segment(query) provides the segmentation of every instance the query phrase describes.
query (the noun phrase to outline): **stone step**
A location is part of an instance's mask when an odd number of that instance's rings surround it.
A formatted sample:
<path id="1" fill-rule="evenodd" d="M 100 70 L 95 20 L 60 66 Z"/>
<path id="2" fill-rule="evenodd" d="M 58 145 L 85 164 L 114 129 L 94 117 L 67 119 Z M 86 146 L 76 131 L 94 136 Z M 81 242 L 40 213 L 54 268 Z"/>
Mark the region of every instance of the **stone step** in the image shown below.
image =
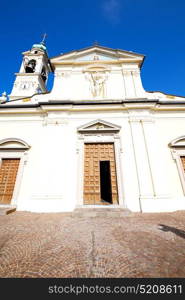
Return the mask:
<path id="1" fill-rule="evenodd" d="M 73 213 L 73 217 L 110 217 L 123 217 L 131 214 L 131 211 L 127 209 L 123 208 L 86 208 L 82 207 L 84 208 L 76 208 Z"/>
<path id="2" fill-rule="evenodd" d="M 0 215 L 6 215 L 12 213 L 16 211 L 16 207 L 3 207 L 1 208 L 0 209 Z"/>

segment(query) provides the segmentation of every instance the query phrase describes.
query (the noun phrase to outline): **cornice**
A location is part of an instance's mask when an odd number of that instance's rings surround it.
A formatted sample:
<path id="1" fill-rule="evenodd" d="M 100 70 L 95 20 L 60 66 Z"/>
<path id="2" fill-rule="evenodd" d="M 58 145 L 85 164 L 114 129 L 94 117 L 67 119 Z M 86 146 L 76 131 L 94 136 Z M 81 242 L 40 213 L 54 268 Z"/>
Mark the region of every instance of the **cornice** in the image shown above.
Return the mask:
<path id="1" fill-rule="evenodd" d="M 52 66 L 63 65 L 79 65 L 77 66 L 84 65 L 92 65 L 97 64 L 97 61 L 79 61 L 67 60 L 65 61 L 57 61 L 53 62 L 51 61 Z M 122 59 L 118 60 L 99 60 L 98 63 L 101 64 L 107 65 L 108 64 L 118 64 L 129 63 L 134 62 L 139 64 L 140 62 L 141 64 L 141 60 L 137 59 Z"/>
<path id="2" fill-rule="evenodd" d="M 86 111 L 112 111 L 145 110 L 157 112 L 163 111 L 180 112 L 185 112 L 185 101 L 177 102 L 162 102 L 156 99 L 150 99 L 142 98 L 140 99 L 120 99 L 114 100 L 110 99 L 98 100 L 83 100 L 79 101 L 75 100 L 52 100 L 45 102 L 31 103 L 27 102 L 19 104 L 15 101 L 9 102 L 6 106 L 6 103 L 0 105 L 0 114 L 23 114 L 21 113 L 30 114 L 41 114 L 47 111 Z"/>
<path id="3" fill-rule="evenodd" d="M 70 107 L 59 107 L 55 106 L 47 107 L 47 109 L 44 105 L 41 107 L 38 106 L 31 110 L 30 107 L 15 108 L 11 107 L 12 108 L 8 107 L 7 106 L 8 110 L 0 110 L 0 115 L 20 115 L 25 114 L 27 115 L 32 114 L 37 115 L 41 115 L 45 114 L 49 112 L 57 112 L 55 111 L 62 112 L 93 112 L 91 111 L 98 112 L 104 112 L 119 111 L 117 112 L 136 110 L 148 110 L 156 112 L 164 111 L 179 112 L 185 112 L 185 107 L 176 109 L 174 107 L 173 109 L 167 108 L 160 108 L 152 107 L 154 108 L 148 107 L 140 107 L 142 106 L 128 107 L 121 106 L 113 107 L 93 107 L 89 105 L 85 107 L 81 107 L 77 107 L 73 105 Z"/>
<path id="4" fill-rule="evenodd" d="M 41 74 L 38 72 L 34 72 L 36 73 L 13 73 L 17 76 L 25 76 L 29 77 L 34 76 L 35 77 L 36 76 L 40 76 L 41 78 Z"/>
<path id="5" fill-rule="evenodd" d="M 126 50 L 118 49 L 114 49 L 112 48 L 99 45 L 91 45 L 93 46 L 86 47 L 81 49 L 69 51 L 69 52 L 59 54 L 59 55 L 50 58 L 53 59 L 51 60 L 63 57 L 77 56 L 76 57 L 80 56 L 84 54 L 88 54 L 94 51 L 95 51 L 109 55 L 116 56 L 114 57 L 118 57 L 121 55 L 125 55 L 125 54 L 129 56 L 138 56 L 142 58 L 142 60 L 145 56 L 146 55 L 142 54 Z"/>
<path id="6" fill-rule="evenodd" d="M 22 52 L 22 55 L 29 55 L 30 57 L 33 56 L 45 56 L 47 55 L 43 52 L 39 52 L 39 51 L 38 49 L 38 53 L 32 53 L 31 50 L 29 51 Z"/>

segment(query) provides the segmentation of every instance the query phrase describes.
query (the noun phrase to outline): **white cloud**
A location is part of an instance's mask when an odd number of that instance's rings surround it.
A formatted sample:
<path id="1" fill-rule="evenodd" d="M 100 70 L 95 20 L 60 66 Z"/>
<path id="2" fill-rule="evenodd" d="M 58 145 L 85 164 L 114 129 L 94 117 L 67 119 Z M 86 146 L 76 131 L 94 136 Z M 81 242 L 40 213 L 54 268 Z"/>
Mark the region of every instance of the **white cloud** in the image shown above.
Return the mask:
<path id="1" fill-rule="evenodd" d="M 121 5 L 121 1 L 119 0 L 106 0 L 103 2 L 102 9 L 104 14 L 107 19 L 108 19 L 113 23 L 119 23 L 120 19 Z"/>

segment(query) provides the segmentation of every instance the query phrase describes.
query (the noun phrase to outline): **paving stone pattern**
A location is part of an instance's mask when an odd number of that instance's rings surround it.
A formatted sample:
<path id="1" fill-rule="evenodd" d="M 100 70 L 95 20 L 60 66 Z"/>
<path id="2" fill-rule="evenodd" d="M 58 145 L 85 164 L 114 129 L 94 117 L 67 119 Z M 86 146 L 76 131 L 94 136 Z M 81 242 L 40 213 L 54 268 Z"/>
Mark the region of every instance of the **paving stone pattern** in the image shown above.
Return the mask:
<path id="1" fill-rule="evenodd" d="M 11 214 L 0 216 L 0 277 L 58 277 L 62 278 L 81 277 L 98 277 L 102 278 L 121 277 L 136 278 L 148 277 L 185 277 L 185 211 L 179 211 L 172 213 L 145 214 L 133 213 L 124 216 L 116 217 L 111 214 L 90 216 L 85 214 L 79 215 L 64 213 L 43 214 L 24 212 L 15 212 Z"/>

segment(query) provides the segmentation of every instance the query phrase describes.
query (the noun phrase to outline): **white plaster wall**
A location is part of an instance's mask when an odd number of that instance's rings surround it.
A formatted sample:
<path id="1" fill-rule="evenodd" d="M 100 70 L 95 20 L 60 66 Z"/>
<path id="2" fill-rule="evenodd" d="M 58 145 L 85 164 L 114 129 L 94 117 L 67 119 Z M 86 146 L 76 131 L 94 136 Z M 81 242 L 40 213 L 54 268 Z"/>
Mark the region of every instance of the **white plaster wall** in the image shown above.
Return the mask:
<path id="1" fill-rule="evenodd" d="M 112 71 L 111 76 L 108 77 L 107 84 L 107 95 L 106 95 L 108 99 L 122 99 L 126 97 L 125 92 L 124 79 L 121 70 L 114 70 L 116 71 Z"/>
<path id="2" fill-rule="evenodd" d="M 184 122 L 185 114 L 183 113 L 176 113 L 174 112 L 170 114 L 161 112 L 156 115 L 155 126 L 155 132 L 156 136 L 152 135 L 148 140 L 155 151 L 155 157 L 156 165 L 158 169 L 158 173 L 153 171 L 154 181 L 157 181 L 159 193 L 148 201 L 147 199 L 143 199 L 142 204 L 144 211 L 172 211 L 181 209 L 185 209 L 185 200 L 179 175 L 176 162 L 172 156 L 171 149 L 167 146 L 173 139 L 178 137 L 184 135 L 185 121 Z M 152 136 L 155 138 L 152 146 L 151 140 Z M 156 188 L 156 182 L 155 185 Z"/>
<path id="3" fill-rule="evenodd" d="M 50 95 L 52 99 L 61 100 L 67 99 L 74 100 L 93 99 L 90 87 L 90 81 L 87 79 L 85 71 L 88 66 L 88 63 L 87 66 L 79 67 L 81 66 L 68 67 L 56 66 L 53 87 Z M 104 67 L 109 68 L 107 79 L 105 85 L 105 90 L 106 90 L 104 99 L 120 99 L 142 97 L 146 97 L 145 92 L 142 86 L 138 65 L 134 64 L 129 67 L 129 65 L 124 66 L 121 64 L 115 66 L 109 65 Z"/>
<path id="4" fill-rule="evenodd" d="M 18 207 L 18 210 L 43 211 L 65 211 L 71 210 L 75 207 L 74 198 L 75 185 L 74 176 L 76 166 L 75 155 L 75 141 L 71 139 L 65 124 L 43 126 L 42 121 L 33 121 L 27 122 L 23 121 L 18 123 L 14 121 L 7 126 L 7 124 L 1 126 L 3 134 L 1 134 L 1 138 L 9 137 L 18 137 L 26 141 L 31 145 L 31 149 L 29 151 L 27 163 L 24 168 L 24 172 L 17 203 Z M 69 155 L 70 160 L 66 159 Z"/>
<path id="5" fill-rule="evenodd" d="M 164 164 L 165 163 L 166 172 L 169 184 L 169 189 L 173 196 L 183 196 L 183 193 L 180 181 L 179 180 L 179 176 L 176 163 L 172 156 L 171 150 L 168 146 L 169 143 L 174 139 L 179 137 L 180 136 L 184 135 L 185 122 L 183 118 L 177 119 L 179 118 L 175 119 L 174 120 L 173 124 L 170 119 L 166 119 L 158 120 L 157 124 L 157 128 L 159 133 L 159 138 L 161 146 L 162 149 L 163 147 L 163 155 L 165 158 Z M 184 117 L 185 119 L 185 114 Z"/>
<path id="6" fill-rule="evenodd" d="M 37 92 L 38 86 L 39 86 L 42 92 L 46 92 L 47 90 L 43 81 L 39 74 L 40 73 L 25 73 L 25 75 L 17 75 L 17 76 L 14 83 L 12 91 L 10 95 L 10 100 L 12 100 L 25 97 L 30 97 Z"/>
<path id="7" fill-rule="evenodd" d="M 41 117 L 38 115 L 7 116 L 1 117 L 0 128 L 0 139 L 13 137 L 21 139 L 28 143 L 31 147 L 28 153 L 28 160 L 24 168 L 23 176 L 17 200 L 18 210 L 38 211 L 42 212 L 67 211 L 73 210 L 77 204 L 78 200 L 78 177 L 77 128 L 89 122 L 100 118 L 111 123 L 121 126 L 120 134 L 120 161 L 124 199 L 124 205 L 133 211 L 139 211 L 150 212 L 171 211 L 181 209 L 185 209 L 185 199 L 175 161 L 173 159 L 168 145 L 170 141 L 179 136 L 184 135 L 184 114 L 176 114 L 170 115 L 159 113 L 156 116 L 155 121 L 151 127 L 145 124 L 145 136 L 148 149 L 157 147 L 156 151 L 149 151 L 150 159 L 148 160 L 141 124 L 136 122 L 131 133 L 130 115 L 126 112 L 117 111 L 105 112 L 100 112 L 95 111 L 77 112 L 50 112 L 47 117 Z M 151 129 L 153 139 L 149 135 Z M 152 175 L 153 179 L 154 189 L 152 187 Z M 158 173 L 156 165 L 159 166 Z"/>
<path id="8" fill-rule="evenodd" d="M 122 128 L 120 132 L 121 142 L 122 151 L 121 155 L 121 159 L 122 177 L 124 193 L 124 202 L 127 208 L 133 211 L 140 211 L 139 198 L 138 180 L 137 175 L 137 171 L 135 161 L 134 151 L 132 138 L 130 129 L 130 125 L 128 121 L 128 118 L 126 114 L 124 114 L 124 118 L 116 119 L 115 117 L 114 123 L 118 124 L 123 127 Z"/>

